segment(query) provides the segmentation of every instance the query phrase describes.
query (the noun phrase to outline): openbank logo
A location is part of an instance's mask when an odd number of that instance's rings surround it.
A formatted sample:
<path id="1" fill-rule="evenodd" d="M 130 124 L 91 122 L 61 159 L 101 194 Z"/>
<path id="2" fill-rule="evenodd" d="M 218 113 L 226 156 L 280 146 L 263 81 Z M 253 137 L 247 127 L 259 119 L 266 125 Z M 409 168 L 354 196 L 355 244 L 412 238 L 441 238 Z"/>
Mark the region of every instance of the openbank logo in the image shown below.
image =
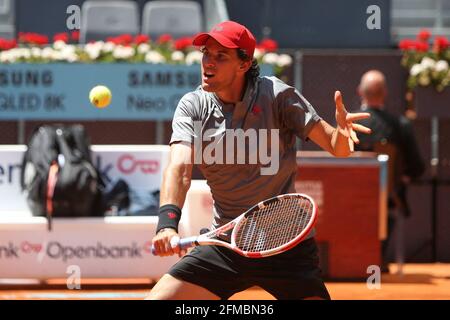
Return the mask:
<path id="1" fill-rule="evenodd" d="M 8 163 L 0 162 L 0 186 L 5 185 L 11 185 L 17 183 L 19 180 L 22 166 L 20 162 Z"/>
<path id="2" fill-rule="evenodd" d="M 40 243 L 32 243 L 24 240 L 21 244 L 16 244 L 12 242 L 0 245 L 0 259 L 19 259 L 25 255 L 34 254 L 65 262 L 75 259 L 140 259 L 151 253 L 151 241 L 148 241 L 141 245 L 136 242 L 126 245 L 108 245 L 98 242 L 94 245 L 79 246 L 75 245 L 66 245 L 57 241 L 51 241 L 44 245 Z"/>

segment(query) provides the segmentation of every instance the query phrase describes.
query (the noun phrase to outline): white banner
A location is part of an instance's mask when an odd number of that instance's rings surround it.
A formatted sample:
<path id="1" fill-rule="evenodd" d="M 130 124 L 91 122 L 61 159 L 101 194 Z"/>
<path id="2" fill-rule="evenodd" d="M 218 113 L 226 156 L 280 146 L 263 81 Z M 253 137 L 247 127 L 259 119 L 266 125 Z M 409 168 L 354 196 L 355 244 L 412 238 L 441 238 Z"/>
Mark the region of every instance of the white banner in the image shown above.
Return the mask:
<path id="1" fill-rule="evenodd" d="M 50 233 L 47 229 L 47 220 L 42 217 L 32 217 L 20 188 L 20 173 L 23 154 L 26 150 L 26 146 L 0 146 L 0 278 L 30 278 L 34 279 L 67 278 L 71 281 L 78 276 L 82 278 L 139 278 L 144 277 L 156 279 L 161 277 L 179 257 L 156 257 L 151 254 L 151 240 L 156 230 L 157 216 L 137 216 L 93 218 L 61 218 L 53 220 L 53 228 Z M 108 184 L 112 185 L 119 179 L 123 179 L 129 185 L 131 192 L 131 212 L 153 205 L 158 209 L 159 190 L 163 172 L 168 160 L 169 146 L 122 146 L 98 145 L 92 147 L 94 163 Z M 210 227 L 212 216 L 212 197 L 205 181 L 193 181 L 187 196 L 179 229 L 181 236 L 196 235 L 201 227 Z"/>
<path id="2" fill-rule="evenodd" d="M 32 216 L 28 209 L 25 199 L 22 195 L 20 185 L 21 166 L 23 154 L 26 150 L 26 145 L 10 146 L 2 145 L 4 146 L 0 146 L 0 217 L 5 216 L 11 216 L 15 217 L 20 216 Z"/>
<path id="3" fill-rule="evenodd" d="M 124 180 L 130 188 L 131 205 L 128 211 L 132 214 L 140 210 L 158 207 L 160 185 L 163 171 L 168 162 L 169 146 L 133 146 L 93 145 L 92 150 L 93 161 L 109 188 L 120 179 Z M 19 217 L 31 216 L 24 196 L 21 191 L 20 182 L 21 166 L 23 154 L 27 146 L 0 146 L 0 217 L 8 216 Z"/>
<path id="4" fill-rule="evenodd" d="M 31 278 L 36 279 L 59 278 L 68 278 L 76 269 L 80 278 L 160 278 L 179 257 L 162 258 L 153 256 L 151 252 L 151 240 L 155 232 L 157 217 L 117 217 L 95 218 L 65 219 L 55 219 L 52 232 L 48 232 L 46 219 L 39 217 L 0 221 L 0 278 Z"/>

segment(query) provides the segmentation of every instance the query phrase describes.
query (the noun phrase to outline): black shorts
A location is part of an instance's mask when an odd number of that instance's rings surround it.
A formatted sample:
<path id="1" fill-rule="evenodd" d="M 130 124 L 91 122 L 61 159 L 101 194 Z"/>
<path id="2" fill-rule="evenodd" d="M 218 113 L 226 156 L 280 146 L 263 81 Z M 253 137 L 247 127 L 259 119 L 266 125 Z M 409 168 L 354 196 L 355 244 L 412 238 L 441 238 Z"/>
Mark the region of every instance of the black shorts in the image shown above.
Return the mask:
<path id="1" fill-rule="evenodd" d="M 169 274 L 178 279 L 198 285 L 208 290 L 223 299 L 227 299 L 236 293 L 244 290 L 253 286 L 259 286 L 278 299 L 302 299 L 315 296 L 327 299 L 331 299 L 321 277 L 321 271 L 319 267 L 318 250 L 314 238 L 311 238 L 302 242 L 295 247 L 280 254 L 264 258 L 253 259 L 244 257 L 227 248 L 216 246 L 200 246 L 195 248 L 178 262 L 169 270 Z"/>

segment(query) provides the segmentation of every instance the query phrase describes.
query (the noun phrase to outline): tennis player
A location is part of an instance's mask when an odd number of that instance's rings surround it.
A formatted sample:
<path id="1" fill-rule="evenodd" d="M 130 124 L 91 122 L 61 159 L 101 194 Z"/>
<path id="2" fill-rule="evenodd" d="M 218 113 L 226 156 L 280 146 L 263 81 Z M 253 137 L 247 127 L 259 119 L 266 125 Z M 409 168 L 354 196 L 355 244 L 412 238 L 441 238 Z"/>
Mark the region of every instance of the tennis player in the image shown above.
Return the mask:
<path id="1" fill-rule="evenodd" d="M 150 292 L 149 299 L 227 299 L 234 294 L 253 286 L 260 286 L 278 299 L 331 299 L 321 278 L 317 248 L 314 238 L 314 229 L 302 242 L 292 249 L 281 254 L 259 259 L 246 258 L 226 248 L 218 246 L 198 246 L 185 255 L 176 245 L 178 225 L 186 195 L 190 185 L 193 164 L 198 155 L 205 156 L 204 151 L 214 139 L 224 137 L 232 130 L 274 130 L 278 135 L 276 143 L 267 143 L 272 162 L 278 162 L 271 174 L 262 174 L 262 168 L 268 164 L 219 161 L 212 163 L 204 161 L 198 165 L 211 190 L 214 201 L 214 228 L 222 225 L 236 217 L 260 201 L 277 195 L 295 192 L 294 183 L 297 169 L 295 141 L 297 136 L 305 140 L 309 138 L 325 150 L 337 157 L 348 157 L 353 150 L 353 144 L 359 142 L 355 132 L 371 133 L 369 129 L 353 122 L 370 116 L 366 113 L 348 113 L 343 104 L 341 93 L 337 90 L 334 97 L 336 108 L 336 129 L 321 119 L 312 106 L 298 91 L 275 77 L 260 77 L 258 64 L 253 57 L 256 41 L 251 32 L 243 25 L 230 21 L 226 21 L 214 26 L 210 32 L 198 34 L 192 43 L 201 48 L 203 55 L 201 67 L 202 83 L 198 89 L 185 95 L 180 101 L 174 115 L 169 164 L 164 173 L 160 198 L 160 210 L 156 236 L 152 240 L 157 255 L 166 256 L 177 254 L 183 257 L 159 281 Z M 236 152 L 236 147 L 228 148 L 230 141 L 224 141 L 224 154 Z M 246 144 L 247 157 L 253 146 Z M 199 143 L 196 139 L 207 137 Z M 229 241 L 229 234 L 222 237 Z"/>

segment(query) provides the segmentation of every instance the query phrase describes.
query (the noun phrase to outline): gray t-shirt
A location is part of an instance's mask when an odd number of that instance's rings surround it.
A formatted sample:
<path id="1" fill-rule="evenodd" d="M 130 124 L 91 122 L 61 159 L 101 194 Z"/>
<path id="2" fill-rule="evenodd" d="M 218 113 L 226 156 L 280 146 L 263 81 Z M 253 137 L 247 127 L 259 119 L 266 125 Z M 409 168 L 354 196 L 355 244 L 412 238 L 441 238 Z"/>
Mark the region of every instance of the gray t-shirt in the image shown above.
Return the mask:
<path id="1" fill-rule="evenodd" d="M 214 228 L 222 225 L 243 213 L 258 202 L 277 195 L 295 192 L 295 178 L 297 170 L 296 157 L 296 136 L 305 139 L 314 124 L 321 119 L 312 106 L 298 91 L 275 77 L 260 77 L 255 85 L 249 84 L 246 89 L 243 100 L 233 105 L 228 105 L 221 102 L 214 93 L 204 91 L 201 87 L 185 95 L 180 101 L 175 112 L 172 127 L 173 131 L 170 143 L 183 142 L 193 143 L 196 163 L 210 186 L 214 202 Z M 248 134 L 246 139 L 237 140 L 236 133 L 239 129 Z M 230 134 L 234 134 L 234 140 L 230 139 Z"/>

